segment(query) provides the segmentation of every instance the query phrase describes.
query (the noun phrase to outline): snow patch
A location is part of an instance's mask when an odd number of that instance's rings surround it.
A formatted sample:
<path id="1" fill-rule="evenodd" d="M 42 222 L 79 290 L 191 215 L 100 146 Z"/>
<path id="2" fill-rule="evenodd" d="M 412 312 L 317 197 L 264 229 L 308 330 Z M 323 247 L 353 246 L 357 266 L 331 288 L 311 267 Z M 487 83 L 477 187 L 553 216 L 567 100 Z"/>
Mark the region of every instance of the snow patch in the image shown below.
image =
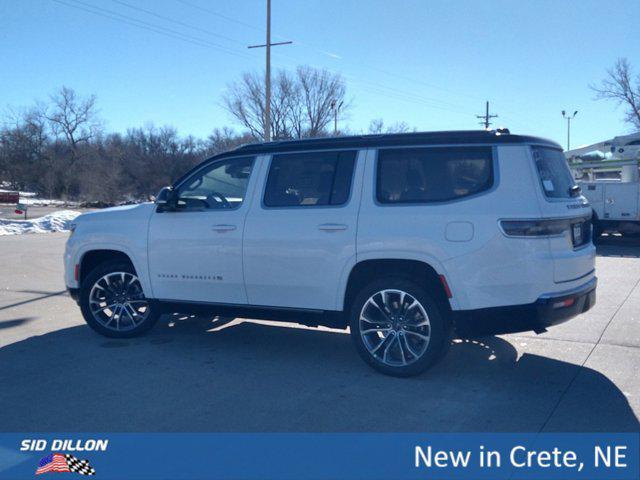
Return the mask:
<path id="1" fill-rule="evenodd" d="M 62 210 L 39 218 L 28 220 L 10 220 L 0 219 L 0 236 L 5 235 L 14 235 L 30 233 L 37 233 L 60 232 L 69 231 L 71 222 L 81 213 L 73 210 Z"/>

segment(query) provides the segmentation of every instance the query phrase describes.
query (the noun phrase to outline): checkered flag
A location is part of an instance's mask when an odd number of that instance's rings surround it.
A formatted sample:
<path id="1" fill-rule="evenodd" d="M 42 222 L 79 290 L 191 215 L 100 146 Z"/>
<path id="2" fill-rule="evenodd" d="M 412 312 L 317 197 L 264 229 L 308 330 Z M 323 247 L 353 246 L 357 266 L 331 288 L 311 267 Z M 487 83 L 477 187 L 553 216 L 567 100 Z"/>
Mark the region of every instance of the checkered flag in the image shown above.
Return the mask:
<path id="1" fill-rule="evenodd" d="M 80 460 L 74 456 L 69 454 L 65 454 L 65 458 L 70 471 L 75 472 L 82 475 L 95 475 L 96 473 L 95 469 L 89 464 L 88 460 Z"/>

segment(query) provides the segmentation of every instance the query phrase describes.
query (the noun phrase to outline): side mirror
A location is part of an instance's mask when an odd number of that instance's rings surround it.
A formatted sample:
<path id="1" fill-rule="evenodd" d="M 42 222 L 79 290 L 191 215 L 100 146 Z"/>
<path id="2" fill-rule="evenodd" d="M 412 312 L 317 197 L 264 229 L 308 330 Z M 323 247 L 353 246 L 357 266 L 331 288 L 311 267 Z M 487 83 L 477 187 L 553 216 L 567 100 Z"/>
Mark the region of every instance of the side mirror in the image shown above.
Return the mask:
<path id="1" fill-rule="evenodd" d="M 167 211 L 171 211 L 176 209 L 178 204 L 178 196 L 173 187 L 169 186 L 167 187 L 163 187 L 158 194 L 155 200 L 155 204 L 156 204 L 158 208 L 158 212 Z"/>
<path id="2" fill-rule="evenodd" d="M 574 185 L 569 189 L 570 197 L 576 197 L 580 195 L 582 191 L 580 186 L 578 185 Z"/>

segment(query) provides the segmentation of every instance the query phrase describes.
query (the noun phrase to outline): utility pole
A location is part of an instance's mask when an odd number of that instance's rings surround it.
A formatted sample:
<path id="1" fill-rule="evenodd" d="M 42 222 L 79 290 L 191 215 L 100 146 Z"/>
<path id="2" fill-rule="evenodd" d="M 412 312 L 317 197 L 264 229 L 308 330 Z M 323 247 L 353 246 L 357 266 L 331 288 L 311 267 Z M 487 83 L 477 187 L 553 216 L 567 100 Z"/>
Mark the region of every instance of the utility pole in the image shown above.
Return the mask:
<path id="1" fill-rule="evenodd" d="M 266 44 L 248 46 L 249 49 L 266 47 L 266 53 L 265 97 L 264 134 L 264 141 L 269 142 L 271 139 L 270 125 L 271 115 L 270 109 L 271 93 L 271 47 L 279 45 L 291 44 L 292 41 L 279 42 L 275 43 L 271 43 L 271 0 L 266 0 L 267 5 L 266 20 Z"/>
<path id="2" fill-rule="evenodd" d="M 485 114 L 483 115 L 477 115 L 475 116 L 479 119 L 484 119 L 483 121 L 479 122 L 481 126 L 482 125 L 488 130 L 490 125 L 491 125 L 490 119 L 493 118 L 497 118 L 498 116 L 497 114 L 493 115 L 495 114 L 490 115 L 489 112 L 489 101 L 487 101 L 486 104 Z"/>
<path id="3" fill-rule="evenodd" d="M 336 104 L 336 100 L 335 99 L 331 101 L 331 108 L 333 109 L 334 115 L 334 136 L 338 136 L 338 125 L 337 127 L 338 119 L 338 113 L 342 106 L 344 102 L 342 101 L 341 100 L 339 104 Z"/>
<path id="4" fill-rule="evenodd" d="M 562 113 L 563 119 L 564 117 L 567 121 L 567 151 L 570 150 L 570 130 L 571 120 L 574 119 L 578 112 L 578 110 L 574 111 L 573 115 L 567 115 L 565 110 L 563 110 Z"/>

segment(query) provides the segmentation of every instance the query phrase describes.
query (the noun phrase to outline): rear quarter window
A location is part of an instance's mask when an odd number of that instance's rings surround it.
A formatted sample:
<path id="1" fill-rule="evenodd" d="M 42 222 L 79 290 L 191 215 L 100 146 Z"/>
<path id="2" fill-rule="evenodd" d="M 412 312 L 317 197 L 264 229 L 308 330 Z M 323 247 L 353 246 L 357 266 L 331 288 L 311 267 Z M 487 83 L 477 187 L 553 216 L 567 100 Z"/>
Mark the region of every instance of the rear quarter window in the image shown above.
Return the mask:
<path id="1" fill-rule="evenodd" d="M 542 187 L 545 194 L 548 198 L 571 198 L 571 188 L 576 185 L 562 150 L 546 147 L 531 147 L 534 160 Z"/>
<path id="2" fill-rule="evenodd" d="M 454 200 L 477 194 L 490 189 L 493 185 L 494 180 L 492 147 L 425 147 L 417 148 L 382 149 L 378 153 L 376 198 L 379 202 L 384 204 L 407 203 L 434 203 Z"/>

